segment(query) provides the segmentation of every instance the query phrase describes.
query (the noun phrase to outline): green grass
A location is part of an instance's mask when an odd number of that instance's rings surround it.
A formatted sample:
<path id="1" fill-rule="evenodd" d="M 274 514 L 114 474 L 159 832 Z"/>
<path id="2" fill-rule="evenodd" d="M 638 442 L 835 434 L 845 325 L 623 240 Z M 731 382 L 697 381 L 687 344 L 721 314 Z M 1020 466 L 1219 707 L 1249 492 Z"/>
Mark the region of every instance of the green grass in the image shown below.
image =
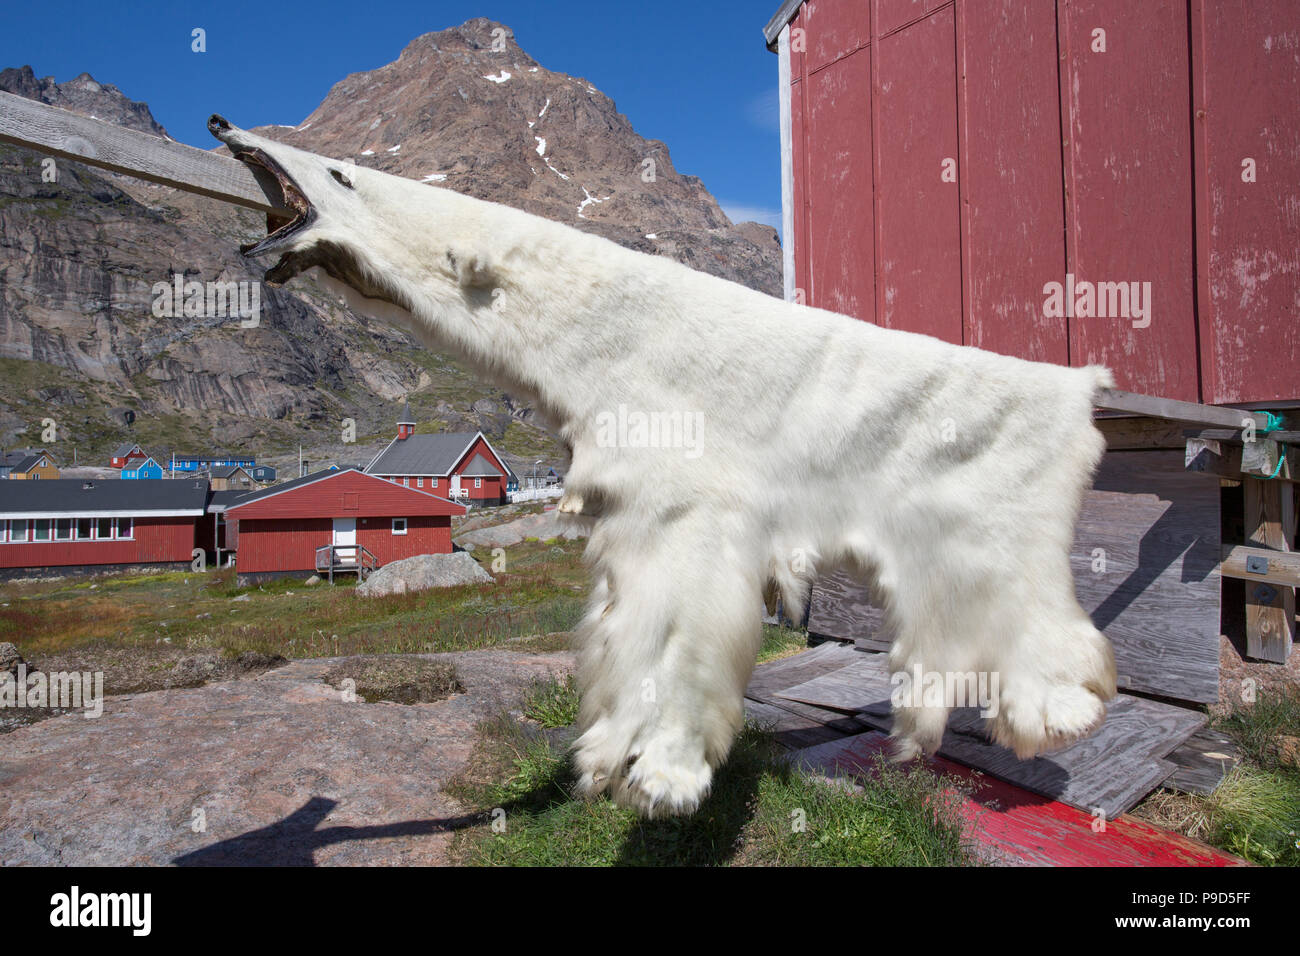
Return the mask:
<path id="1" fill-rule="evenodd" d="M 1274 741 L 1280 736 L 1300 736 L 1300 689 L 1293 687 L 1264 692 L 1256 703 L 1242 706 L 1212 721 L 1212 726 L 1233 738 L 1243 759 L 1209 796 L 1160 791 L 1147 798 L 1133 813 L 1138 816 L 1240 856 L 1255 864 L 1269 866 L 1300 866 L 1300 770 L 1280 765 Z"/>
<path id="2" fill-rule="evenodd" d="M 875 776 L 861 779 L 862 794 L 791 771 L 770 735 L 755 727 L 746 727 L 715 779 L 712 793 L 692 817 L 646 820 L 604 798 L 588 801 L 573 796 L 574 771 L 560 741 L 503 717 L 482 728 L 482 760 L 495 774 L 495 780 L 455 783 L 452 795 L 483 811 L 488 822 L 494 809 L 505 832 L 496 832 L 489 823 L 457 835 L 457 853 L 462 863 L 475 865 L 598 866 L 623 865 L 707 865 L 878 866 L 971 865 L 976 861 L 962 837 L 951 781 L 942 781 L 924 769 L 905 772 L 882 762 Z"/>
<path id="3" fill-rule="evenodd" d="M 572 675 L 567 675 L 563 681 L 551 680 L 538 680 L 525 694 L 523 712 L 525 717 L 548 729 L 563 727 L 573 724 L 577 720 L 580 698 Z"/>
<path id="4" fill-rule="evenodd" d="M 257 586 L 239 587 L 231 570 L 63 579 L 59 581 L 0 585 L 0 622 L 0 640 L 13 641 L 27 658 L 88 649 L 152 648 L 161 643 L 191 649 L 215 649 L 232 658 L 249 650 L 294 658 L 392 653 L 427 653 L 506 645 L 532 651 L 552 644 L 544 635 L 572 630 L 583 613 L 588 584 L 579 541 L 542 545 L 517 545 L 508 549 L 509 571 L 496 575 L 496 583 L 368 598 L 357 596 L 353 579 L 340 577 L 335 586 L 284 579 Z M 483 551 L 479 559 L 490 565 L 491 554 Z"/>
<path id="5" fill-rule="evenodd" d="M 1277 767 L 1276 755 L 1270 747 L 1271 742 L 1279 735 L 1300 737 L 1300 688 L 1292 686 L 1261 692 L 1255 704 L 1243 705 L 1214 721 L 1213 726 L 1234 738 L 1243 754 L 1258 766 L 1271 769 Z"/>
<path id="6" fill-rule="evenodd" d="M 808 649 L 808 636 L 806 630 L 774 625 L 763 624 L 763 639 L 757 659 L 759 664 L 793 655 Z"/>

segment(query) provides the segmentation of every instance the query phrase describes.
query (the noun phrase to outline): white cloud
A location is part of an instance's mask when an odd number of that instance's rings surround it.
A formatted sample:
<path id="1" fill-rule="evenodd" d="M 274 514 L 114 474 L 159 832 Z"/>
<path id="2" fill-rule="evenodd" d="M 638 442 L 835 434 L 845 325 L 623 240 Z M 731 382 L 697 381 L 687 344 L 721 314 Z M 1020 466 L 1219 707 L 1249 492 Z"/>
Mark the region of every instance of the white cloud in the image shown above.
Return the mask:
<path id="1" fill-rule="evenodd" d="M 780 106 L 779 91 L 775 83 L 771 88 L 753 97 L 746 103 L 744 111 L 747 120 L 753 125 L 761 129 L 771 132 L 779 132 L 780 126 Z"/>

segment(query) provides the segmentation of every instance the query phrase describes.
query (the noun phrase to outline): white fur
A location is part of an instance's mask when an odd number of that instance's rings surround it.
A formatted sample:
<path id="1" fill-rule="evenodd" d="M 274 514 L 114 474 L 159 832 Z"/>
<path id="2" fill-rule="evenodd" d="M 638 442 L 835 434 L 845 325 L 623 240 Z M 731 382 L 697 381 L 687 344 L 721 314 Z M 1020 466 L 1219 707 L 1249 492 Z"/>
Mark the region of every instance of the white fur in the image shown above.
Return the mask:
<path id="1" fill-rule="evenodd" d="M 1031 363 L 792 304 L 519 211 L 366 169 L 348 168 L 351 191 L 328 176 L 338 163 L 233 129 L 220 138 L 233 145 L 262 148 L 287 170 L 319 212 L 319 220 L 286 248 L 303 256 L 324 240 L 347 250 L 374 296 L 398 305 L 389 315 L 437 348 L 455 350 L 514 393 L 531 398 L 573 451 L 564 510 L 595 517 L 586 555 L 595 580 L 590 607 L 580 630 L 581 735 L 574 747 L 582 791 L 609 794 L 650 814 L 691 812 L 707 792 L 743 721 L 743 695 L 760 643 L 761 594 L 775 580 L 790 616 L 799 617 L 816 574 L 841 565 L 870 575 L 898 630 L 889 660 L 895 670 L 998 672 L 1001 693 L 992 734 L 1023 757 L 1069 742 L 1097 726 L 1115 689 L 1111 648 L 1075 600 L 1068 556 L 1078 507 L 1105 444 L 1090 420 L 1095 389 L 1112 384 L 1106 370 Z M 601 447 L 594 423 L 623 404 L 645 412 L 703 414 L 702 456 L 654 447 Z M 901 757 L 938 747 L 948 708 L 914 707 L 896 713 L 894 734 Z"/>

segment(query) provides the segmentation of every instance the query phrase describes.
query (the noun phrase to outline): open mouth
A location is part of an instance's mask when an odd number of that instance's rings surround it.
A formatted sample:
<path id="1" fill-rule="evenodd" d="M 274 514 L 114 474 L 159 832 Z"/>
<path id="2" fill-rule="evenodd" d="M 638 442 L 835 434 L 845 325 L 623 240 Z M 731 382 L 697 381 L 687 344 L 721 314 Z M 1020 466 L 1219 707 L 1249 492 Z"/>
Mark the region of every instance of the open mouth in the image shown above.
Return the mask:
<path id="1" fill-rule="evenodd" d="M 316 212 L 301 189 L 279 163 L 263 150 L 256 147 L 244 148 L 230 141 L 237 132 L 221 115 L 213 114 L 207 124 L 211 133 L 230 147 L 235 159 L 250 167 L 264 188 L 269 190 L 272 181 L 278 185 L 282 210 L 267 212 L 267 236 L 258 242 L 240 245 L 242 255 L 254 257 L 278 248 L 316 219 Z"/>
<path id="2" fill-rule="evenodd" d="M 316 217 L 316 212 L 301 190 L 283 168 L 262 150 L 257 148 L 250 150 L 241 150 L 234 153 L 235 158 L 251 168 L 264 170 L 272 175 L 279 186 L 283 205 L 293 212 L 292 216 L 279 212 L 267 212 L 267 236 L 258 242 L 240 245 L 242 255 L 253 257 L 278 248 L 294 235 L 312 223 Z"/>

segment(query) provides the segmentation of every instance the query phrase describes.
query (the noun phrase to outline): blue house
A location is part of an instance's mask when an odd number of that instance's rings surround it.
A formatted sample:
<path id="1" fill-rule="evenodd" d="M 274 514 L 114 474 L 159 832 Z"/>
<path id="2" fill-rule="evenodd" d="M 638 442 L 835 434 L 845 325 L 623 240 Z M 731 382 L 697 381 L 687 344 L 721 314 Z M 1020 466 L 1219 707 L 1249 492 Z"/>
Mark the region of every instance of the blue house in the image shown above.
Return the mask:
<path id="1" fill-rule="evenodd" d="M 277 479 L 277 469 L 272 466 L 266 465 L 258 465 L 248 470 L 253 480 L 261 484 L 267 484 L 274 483 Z"/>
<path id="2" fill-rule="evenodd" d="M 174 454 L 172 467 L 174 471 L 184 473 L 192 473 L 216 468 L 231 467 L 241 467 L 247 470 L 253 468 L 255 464 L 255 458 L 234 455 L 216 456 L 178 454 Z"/>
<path id="3" fill-rule="evenodd" d="M 154 458 L 148 457 L 133 468 L 123 468 L 119 476 L 123 479 L 161 479 L 163 475 L 163 468 Z"/>

